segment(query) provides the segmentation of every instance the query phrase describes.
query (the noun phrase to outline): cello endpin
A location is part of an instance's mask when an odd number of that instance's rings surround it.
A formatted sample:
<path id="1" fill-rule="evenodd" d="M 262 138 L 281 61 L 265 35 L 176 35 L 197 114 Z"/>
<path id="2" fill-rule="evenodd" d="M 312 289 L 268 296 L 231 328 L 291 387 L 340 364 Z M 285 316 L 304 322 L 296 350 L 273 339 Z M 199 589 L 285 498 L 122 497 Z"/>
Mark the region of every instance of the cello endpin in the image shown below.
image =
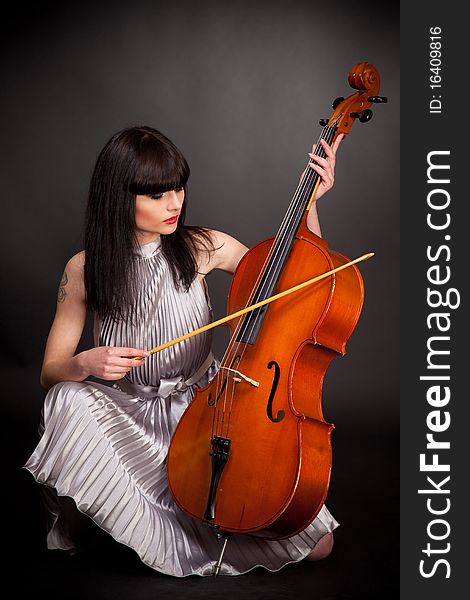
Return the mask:
<path id="1" fill-rule="evenodd" d="M 220 553 L 219 558 L 217 562 L 212 568 L 212 574 L 215 578 L 219 574 L 221 567 L 222 561 L 226 546 L 228 542 L 230 535 L 231 534 L 219 534 L 225 538 L 224 541 L 223 546 Z"/>

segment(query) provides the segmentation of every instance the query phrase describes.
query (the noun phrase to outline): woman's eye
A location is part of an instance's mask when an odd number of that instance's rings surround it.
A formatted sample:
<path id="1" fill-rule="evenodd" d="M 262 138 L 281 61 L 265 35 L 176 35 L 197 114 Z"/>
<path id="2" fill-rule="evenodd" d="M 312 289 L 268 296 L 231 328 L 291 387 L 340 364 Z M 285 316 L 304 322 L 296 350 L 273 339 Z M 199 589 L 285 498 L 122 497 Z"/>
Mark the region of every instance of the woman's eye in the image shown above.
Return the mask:
<path id="1" fill-rule="evenodd" d="M 149 194 L 148 197 L 155 200 L 161 199 L 164 196 L 165 192 L 161 192 L 163 193 L 155 194 Z M 182 187 L 178 188 L 177 188 L 173 191 L 175 191 L 178 193 L 184 191 L 184 188 Z"/>

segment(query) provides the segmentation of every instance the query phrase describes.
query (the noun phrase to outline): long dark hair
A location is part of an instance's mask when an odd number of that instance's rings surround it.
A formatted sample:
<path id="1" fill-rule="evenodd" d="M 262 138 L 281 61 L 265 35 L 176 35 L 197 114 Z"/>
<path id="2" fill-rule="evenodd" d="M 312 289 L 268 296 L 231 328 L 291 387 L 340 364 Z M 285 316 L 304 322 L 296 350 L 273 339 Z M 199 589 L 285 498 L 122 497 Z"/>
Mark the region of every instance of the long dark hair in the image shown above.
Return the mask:
<path id="1" fill-rule="evenodd" d="M 129 317 L 139 285 L 136 275 L 136 262 L 138 255 L 138 243 L 136 235 L 135 210 L 135 195 L 150 195 L 180 188 L 185 190 L 185 198 L 176 230 L 170 235 L 161 235 L 162 251 L 168 262 L 175 285 L 188 289 L 197 274 L 196 256 L 199 251 L 213 251 L 214 247 L 207 229 L 200 227 L 184 225 L 186 209 L 186 186 L 190 172 L 188 164 L 180 150 L 162 133 L 150 127 L 142 126 L 127 128 L 115 134 L 106 144 L 98 156 L 91 180 L 86 214 L 85 233 L 85 271 L 84 276 L 87 306 L 101 318 L 107 316 L 117 320 Z"/>

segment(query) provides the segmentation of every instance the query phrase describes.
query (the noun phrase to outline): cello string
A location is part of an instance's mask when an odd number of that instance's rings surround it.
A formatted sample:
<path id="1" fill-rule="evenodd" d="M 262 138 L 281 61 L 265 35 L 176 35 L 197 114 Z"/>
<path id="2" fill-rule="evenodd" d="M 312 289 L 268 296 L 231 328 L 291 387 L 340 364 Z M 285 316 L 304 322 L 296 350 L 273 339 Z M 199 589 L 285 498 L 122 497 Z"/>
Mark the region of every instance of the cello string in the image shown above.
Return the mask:
<path id="1" fill-rule="evenodd" d="M 269 277 L 272 276 L 267 267 L 271 269 L 276 267 L 279 252 L 281 251 L 279 242 L 283 243 L 285 238 L 289 236 L 292 232 L 287 229 L 286 223 L 293 220 L 291 213 L 298 213 L 302 206 L 298 204 L 299 199 L 304 200 L 301 197 L 312 181 L 307 181 L 308 177 L 311 180 L 319 175 L 311 169 L 309 169 L 299 183 L 297 190 L 276 236 L 271 249 L 266 258 L 261 270 L 247 306 L 251 303 L 255 292 L 259 292 L 264 290 L 266 283 L 270 283 Z M 256 289 L 256 285 L 263 276 L 266 276 L 263 287 Z M 239 328 L 244 324 L 240 322 L 240 327 L 238 327 L 236 332 L 239 333 Z M 229 343 L 227 350 L 232 349 Z M 320 151 L 316 154 L 320 157 Z M 329 130 L 329 127 L 324 128 Z"/>
<path id="2" fill-rule="evenodd" d="M 262 274 L 266 277 L 258 290 L 258 299 L 263 298 L 266 294 L 266 286 L 270 286 L 273 282 L 275 274 L 271 272 L 276 269 L 278 265 L 278 258 L 283 249 L 283 244 L 285 244 L 285 239 L 292 235 L 293 231 L 287 227 L 284 222 L 288 222 L 292 223 L 295 217 L 299 218 L 299 214 L 303 209 L 306 198 L 304 196 L 305 192 L 314 179 L 319 176 L 316 172 L 310 169 L 302 179 L 294 196 L 294 200 L 291 204 L 283 223 L 273 245 L 272 251 L 268 256 L 263 267 L 266 271 Z M 261 317 L 259 310 L 255 318 L 251 315 L 251 333 L 257 324 L 257 320 Z M 324 139 L 329 138 L 334 131 L 329 130 L 324 137 Z M 318 154 L 319 157 L 322 149 L 320 145 Z M 325 129 L 331 129 L 327 126 Z"/>
<path id="3" fill-rule="evenodd" d="M 305 193 L 310 187 L 313 191 L 319 175 L 313 169 L 309 167 L 310 158 L 296 191 L 276 236 L 270 252 L 266 258 L 261 273 L 264 278 L 259 289 L 254 288 L 251 298 L 253 298 L 255 290 L 259 300 L 266 294 L 266 287 L 270 287 L 274 282 L 278 265 L 278 257 L 284 250 L 286 241 L 294 232 L 290 226 L 300 217 L 299 213 L 305 209 Z M 323 129 L 315 148 L 314 155 L 324 158 L 326 154 L 319 142 L 323 138 L 330 144 L 337 128 L 333 125 L 329 125 Z M 250 326 L 249 335 L 253 332 L 262 316 L 259 310 L 256 315 L 248 321 L 248 326 Z M 227 423 L 227 438 L 230 424 L 230 418 L 232 413 L 234 390 L 233 384 L 230 402 L 230 408 Z M 236 329 L 236 335 L 243 326 L 247 329 L 246 322 L 242 318 Z M 240 364 L 247 347 L 245 342 L 238 365 Z M 228 352 L 236 344 L 231 341 L 227 349 Z M 224 412 L 227 404 L 224 401 Z M 242 342 L 238 342 L 239 348 Z M 252 302 L 248 301 L 247 306 Z"/>
<path id="4" fill-rule="evenodd" d="M 287 212 L 280 226 L 274 242 L 269 252 L 259 273 L 248 300 L 245 306 L 248 306 L 253 303 L 253 298 L 257 292 L 262 278 L 266 272 L 266 268 L 269 263 L 272 256 L 276 249 L 276 240 L 280 238 L 280 234 L 285 226 L 285 224 L 289 219 L 289 212 L 292 212 L 293 205 L 293 201 L 291 201 Z M 233 362 L 233 356 L 240 346 L 242 342 L 237 342 L 236 339 L 240 331 L 244 324 L 244 319 L 240 319 L 228 345 L 220 366 L 224 366 L 230 362 Z M 225 391 L 224 405 L 226 405 L 225 400 L 228 393 L 227 385 Z M 304 179 L 304 177 L 299 183 L 296 192 L 297 193 Z M 233 396 L 232 394 L 230 405 L 232 407 L 233 400 Z M 238 363 L 239 364 L 245 352 L 243 352 Z M 294 200 L 296 196 L 294 193 Z"/>
<path id="5" fill-rule="evenodd" d="M 284 247 L 285 239 L 277 242 L 276 245 L 277 247 L 270 263 L 268 266 L 267 274 L 260 291 L 259 296 L 264 297 L 267 293 L 266 287 L 269 287 L 274 281 L 276 274 L 273 270 L 275 271 L 278 266 L 278 258 Z M 292 212 L 294 213 L 289 219 L 291 224 L 301 216 L 298 214 L 304 210 L 304 203 L 307 199 L 303 197 L 311 182 L 315 185 L 316 181 L 304 181 L 297 198 L 293 204 L 294 204 Z M 305 179 L 315 180 L 320 176 L 310 168 L 310 171 Z M 294 233 L 294 232 L 286 226 L 286 231 L 280 236 L 286 238 L 287 238 Z M 260 316 L 260 312 L 259 310 L 253 319 L 255 326 Z M 321 146 L 317 155 L 323 158 L 322 153 L 325 155 Z M 330 136 L 330 132 L 328 132 L 324 139 Z"/>
<path id="6" fill-rule="evenodd" d="M 213 439 L 215 433 L 218 434 L 218 420 L 216 425 L 215 419 L 218 414 L 218 406 L 217 408 L 219 393 L 219 389 L 221 385 L 220 380 L 221 379 L 220 374 L 220 368 L 216 375 L 216 388 L 214 402 L 213 415 L 212 424 L 211 439 Z"/>
<path id="7" fill-rule="evenodd" d="M 273 275 L 268 271 L 276 270 L 277 260 L 277 256 L 282 250 L 282 238 L 286 238 L 294 232 L 285 224 L 293 221 L 294 216 L 299 217 L 298 213 L 305 206 L 305 192 L 309 186 L 313 183 L 313 188 L 319 175 L 312 169 L 308 169 L 308 163 L 307 167 L 294 195 L 293 199 L 281 225 L 270 252 L 266 258 L 263 268 L 261 272 L 265 278 L 260 288 L 257 290 L 255 285 L 251 298 L 254 296 L 255 289 L 258 294 L 258 299 L 263 297 L 264 289 L 266 285 L 270 286 L 273 281 Z M 324 128 L 319 139 L 326 139 L 329 143 L 334 135 L 335 127 L 330 125 Z M 315 149 L 315 155 L 325 157 L 326 155 L 318 140 Z M 251 335 L 261 316 L 259 312 L 254 319 L 251 314 Z M 242 320 L 236 330 L 237 334 L 244 323 L 246 329 L 246 321 Z M 230 404 L 230 415 L 232 411 L 233 401 L 233 394 L 232 392 Z M 246 348 L 246 344 L 240 359 L 243 358 Z M 232 349 L 229 344 L 227 352 Z M 227 422 L 227 429 L 228 429 L 230 421 Z M 226 402 L 224 402 L 224 410 L 225 412 Z M 225 395 L 227 398 L 228 389 Z M 239 342 L 238 347 L 240 346 L 241 342 Z M 234 346 L 233 342 L 230 343 Z"/>
<path id="8" fill-rule="evenodd" d="M 288 226 L 283 225 L 283 231 L 276 236 L 273 246 L 273 251 L 269 257 L 269 263 L 266 268 L 266 260 L 265 263 L 265 272 L 263 273 L 264 279 L 260 287 L 257 291 L 258 299 L 264 298 L 267 294 L 267 289 L 274 283 L 276 275 L 275 271 L 279 268 L 279 256 L 286 248 L 285 244 L 286 238 L 289 238 L 294 232 L 292 227 L 288 228 L 294 221 L 300 217 L 299 213 L 303 211 L 305 202 L 308 198 L 305 198 L 305 192 L 309 187 L 311 183 L 316 184 L 316 179 L 320 176 L 311 168 L 306 176 L 302 179 L 301 183 L 292 203 L 292 208 L 288 211 L 286 221 L 288 222 Z M 253 324 L 251 331 L 261 315 L 261 311 L 257 311 L 256 315 L 252 315 L 247 320 Z M 321 156 L 322 150 L 321 145 L 317 156 Z M 327 132 L 325 138 L 330 137 Z"/>
<path id="9" fill-rule="evenodd" d="M 299 217 L 299 212 L 303 210 L 306 198 L 304 196 L 310 184 L 315 185 L 318 174 L 310 168 L 302 178 L 299 184 L 296 192 L 273 244 L 274 252 L 271 252 L 266 259 L 264 268 L 266 277 L 262 283 L 260 290 L 256 290 L 258 294 L 258 298 L 263 297 L 262 293 L 266 293 L 264 288 L 272 284 L 275 274 L 268 272 L 277 269 L 277 256 L 282 250 L 282 238 L 288 238 L 293 232 L 285 223 L 291 224 L 296 216 Z M 319 139 L 325 139 L 330 143 L 335 131 L 335 127 L 328 126 L 323 130 Z M 255 318 L 251 318 L 251 334 L 261 318 L 259 311 Z M 314 152 L 317 156 L 326 155 L 318 141 Z M 229 417 L 227 423 L 227 438 L 230 424 L 230 420 L 233 404 L 233 393 L 230 402 L 230 408 Z M 246 350 L 247 345 L 246 342 L 240 358 L 239 365 Z M 268 261 L 268 268 L 265 266 Z M 238 342 L 239 347 L 242 342 Z M 224 401 L 224 411 L 226 405 Z M 285 230 L 282 232 L 283 226 Z M 274 258 L 271 257 L 274 253 Z"/>

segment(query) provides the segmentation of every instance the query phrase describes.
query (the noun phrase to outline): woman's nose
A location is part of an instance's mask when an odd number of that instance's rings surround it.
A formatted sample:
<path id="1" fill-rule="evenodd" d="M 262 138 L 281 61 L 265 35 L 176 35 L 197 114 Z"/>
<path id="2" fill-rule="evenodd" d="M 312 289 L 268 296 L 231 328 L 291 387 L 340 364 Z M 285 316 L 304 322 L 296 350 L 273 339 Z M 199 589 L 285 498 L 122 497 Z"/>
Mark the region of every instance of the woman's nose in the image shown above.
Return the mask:
<path id="1" fill-rule="evenodd" d="M 168 193 L 168 201 L 169 199 L 168 208 L 169 210 L 173 210 L 177 209 L 178 211 L 181 207 L 183 202 L 183 197 L 179 197 L 181 196 L 174 190 Z"/>

